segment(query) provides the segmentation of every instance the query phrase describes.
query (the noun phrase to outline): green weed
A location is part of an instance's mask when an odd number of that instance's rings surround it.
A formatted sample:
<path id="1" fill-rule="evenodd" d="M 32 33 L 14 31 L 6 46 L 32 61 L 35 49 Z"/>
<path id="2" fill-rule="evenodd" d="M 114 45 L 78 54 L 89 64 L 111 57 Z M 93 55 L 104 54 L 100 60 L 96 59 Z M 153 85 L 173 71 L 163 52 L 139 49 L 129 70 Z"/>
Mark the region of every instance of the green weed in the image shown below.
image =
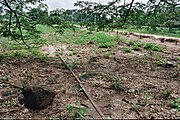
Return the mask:
<path id="1" fill-rule="evenodd" d="M 103 43 L 100 43 L 98 47 L 101 48 L 112 48 L 116 46 L 116 43 L 114 42 L 107 42 Z"/>
<path id="2" fill-rule="evenodd" d="M 180 57 L 176 57 L 178 58 L 176 59 L 180 61 Z"/>
<path id="3" fill-rule="evenodd" d="M 47 120 L 56 120 L 56 118 L 51 117 Z"/>
<path id="4" fill-rule="evenodd" d="M 161 93 L 162 97 L 166 98 L 170 96 L 171 92 L 171 91 L 166 89 L 166 90 L 161 91 Z"/>
<path id="5" fill-rule="evenodd" d="M 111 87 L 116 90 L 119 91 L 124 91 L 125 89 L 123 85 L 119 83 L 115 82 L 113 83 L 112 83 Z"/>
<path id="6" fill-rule="evenodd" d="M 116 82 L 118 79 L 118 77 L 114 75 L 109 75 L 109 79 L 112 81 Z"/>
<path id="7" fill-rule="evenodd" d="M 132 41 L 128 41 L 127 45 L 130 46 L 132 46 L 136 44 Z"/>
<path id="8" fill-rule="evenodd" d="M 143 98 L 144 96 L 144 101 L 146 105 L 147 105 L 152 97 L 148 94 L 145 92 L 144 91 L 144 95 Z"/>
<path id="9" fill-rule="evenodd" d="M 48 41 L 47 40 L 42 38 L 36 38 L 38 39 L 34 39 L 33 42 L 32 40 L 33 44 L 37 45 L 44 44 Z"/>
<path id="10" fill-rule="evenodd" d="M 175 99 L 175 100 L 171 102 L 171 107 L 175 109 L 177 109 L 177 111 L 180 111 L 180 98 L 179 98 Z"/>
<path id="11" fill-rule="evenodd" d="M 122 51 L 125 53 L 131 53 L 132 51 L 130 48 L 124 47 L 123 46 Z"/>
<path id="12" fill-rule="evenodd" d="M 68 47 L 66 48 L 70 51 L 74 51 L 76 50 L 72 47 Z"/>
<path id="13" fill-rule="evenodd" d="M 69 117 L 72 119 L 74 119 L 83 120 L 85 116 L 86 111 L 87 113 L 87 108 L 83 106 L 79 106 L 72 104 L 68 104 L 67 106 L 66 104 L 66 109 Z"/>
<path id="14" fill-rule="evenodd" d="M 55 31 L 52 27 L 41 25 L 40 24 L 36 26 L 37 30 L 42 32 L 42 34 L 47 34 L 55 32 Z"/>
<path id="15" fill-rule="evenodd" d="M 67 64 L 68 62 L 67 66 L 68 65 L 69 68 L 73 69 L 75 66 L 80 65 L 80 61 L 76 60 L 70 61 L 72 60 L 68 60 Z"/>
<path id="16" fill-rule="evenodd" d="M 156 65 L 161 66 L 163 65 L 164 66 L 167 64 L 168 60 L 166 59 L 162 59 L 158 61 L 157 60 Z"/>
<path id="17" fill-rule="evenodd" d="M 138 105 L 134 102 L 132 102 L 131 106 L 131 110 L 136 111 L 138 111 Z"/>
<path id="18" fill-rule="evenodd" d="M 146 43 L 144 47 L 145 49 L 155 51 L 162 52 L 163 48 L 160 46 L 154 43 Z"/>
<path id="19" fill-rule="evenodd" d="M 108 58 L 113 57 L 111 56 L 115 54 L 115 53 L 111 51 L 106 51 L 108 52 L 105 52 L 103 56 L 106 58 Z"/>
<path id="20" fill-rule="evenodd" d="M 83 75 L 79 76 L 84 79 L 87 79 L 94 76 L 95 75 L 97 74 L 91 71 L 87 71 L 81 74 Z"/>
<path id="21" fill-rule="evenodd" d="M 6 107 L 8 108 L 12 108 L 14 105 L 12 101 L 7 101 L 5 104 Z"/>
<path id="22" fill-rule="evenodd" d="M 94 34 L 96 35 L 94 36 L 90 39 L 99 45 L 99 48 L 111 48 L 116 46 L 117 44 L 116 40 L 115 42 L 115 37 L 106 35 L 107 34 L 101 33 L 96 33 L 98 34 Z"/>
<path id="23" fill-rule="evenodd" d="M 135 44 L 137 45 L 134 45 L 132 49 L 136 51 L 140 51 L 141 50 L 141 46 L 139 44 Z"/>

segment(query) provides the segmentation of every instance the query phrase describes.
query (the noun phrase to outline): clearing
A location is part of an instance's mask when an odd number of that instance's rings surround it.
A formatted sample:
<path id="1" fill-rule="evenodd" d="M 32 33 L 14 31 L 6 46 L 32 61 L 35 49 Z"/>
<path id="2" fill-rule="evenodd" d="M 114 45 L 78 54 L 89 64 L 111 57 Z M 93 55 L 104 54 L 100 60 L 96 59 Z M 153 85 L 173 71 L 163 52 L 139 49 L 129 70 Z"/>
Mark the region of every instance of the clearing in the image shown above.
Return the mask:
<path id="1" fill-rule="evenodd" d="M 38 50 L 50 57 L 43 57 L 39 58 L 34 56 L 39 54 L 34 51 L 33 57 L 16 54 L 21 50 L 16 50 L 16 48 L 11 46 L 0 47 L 2 52 L 16 51 L 15 54 L 0 55 L 0 79 L 18 85 L 22 85 L 23 81 L 28 80 L 30 84 L 37 84 L 47 86 L 58 92 L 52 105 L 46 109 L 39 111 L 32 111 L 19 104 L 17 97 L 20 91 L 5 84 L 0 83 L 0 110 L 0 116 L 4 118 L 39 118 L 43 119 L 64 118 L 81 118 L 75 115 L 84 108 L 88 109 L 86 113 L 79 113 L 87 118 L 100 118 L 84 94 L 71 74 L 58 57 L 58 54 L 62 56 L 81 81 L 87 91 L 105 116 L 113 119 L 117 118 L 121 119 L 126 118 L 143 118 L 147 119 L 149 118 L 176 119 L 180 118 L 180 43 L 169 42 L 165 41 L 165 42 L 149 38 L 141 38 L 131 35 L 121 35 L 117 39 L 115 33 L 104 33 L 88 32 L 84 30 L 79 30 L 75 32 L 68 30 L 65 34 L 58 36 L 54 36 L 51 34 L 43 34 L 42 37 L 46 43 L 48 39 L 48 44 L 35 42 L 39 44 Z M 69 105 L 74 106 L 71 110 L 67 109 Z"/>

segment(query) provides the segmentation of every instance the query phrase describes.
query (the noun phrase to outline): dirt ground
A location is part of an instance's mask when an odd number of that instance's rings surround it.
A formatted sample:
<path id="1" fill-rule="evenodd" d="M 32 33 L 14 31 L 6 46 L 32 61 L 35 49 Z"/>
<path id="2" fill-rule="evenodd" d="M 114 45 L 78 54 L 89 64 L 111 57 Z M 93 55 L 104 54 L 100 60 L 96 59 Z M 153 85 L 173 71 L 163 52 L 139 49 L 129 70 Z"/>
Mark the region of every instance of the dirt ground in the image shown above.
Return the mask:
<path id="1" fill-rule="evenodd" d="M 86 89 L 94 101 L 99 107 L 103 114 L 108 118 L 117 119 L 147 118 L 180 119 L 180 112 L 171 107 L 171 102 L 175 99 L 180 98 L 180 61 L 176 58 L 180 56 L 180 45 L 178 44 L 165 42 L 161 43 L 157 41 L 149 39 L 141 39 L 145 42 L 155 42 L 165 47 L 164 52 L 151 52 L 143 49 L 140 51 L 134 51 L 130 53 L 125 53 L 120 50 L 126 45 L 122 43 L 115 49 L 103 48 L 97 49 L 94 43 L 86 45 L 77 45 L 63 44 L 47 46 L 42 47 L 41 50 L 44 53 L 48 53 L 52 57 L 60 54 L 72 68 L 72 69 L 79 78 Z M 0 118 L 33 118 L 31 119 L 40 118 L 42 119 L 47 118 L 68 118 L 66 107 L 67 104 L 73 104 L 86 106 L 89 110 L 85 118 L 100 118 L 86 97 L 81 91 L 76 81 L 68 70 L 58 58 L 52 58 L 48 60 L 43 60 L 28 58 L 19 59 L 9 58 L 11 59 L 4 58 L 0 58 L 0 79 L 5 80 L 17 85 L 22 85 L 23 81 L 27 80 L 32 84 L 45 85 L 58 92 L 52 105 L 46 109 L 39 111 L 32 111 L 19 104 L 17 97 L 20 91 L 5 84 L 0 83 Z M 157 65 L 159 58 L 163 59 L 167 59 L 169 64 L 163 65 Z M 115 83 L 119 83 L 122 87 L 120 91 L 111 86 Z M 133 36 L 122 36 L 131 40 L 138 40 Z M 54 51 L 58 49 L 58 53 Z"/>

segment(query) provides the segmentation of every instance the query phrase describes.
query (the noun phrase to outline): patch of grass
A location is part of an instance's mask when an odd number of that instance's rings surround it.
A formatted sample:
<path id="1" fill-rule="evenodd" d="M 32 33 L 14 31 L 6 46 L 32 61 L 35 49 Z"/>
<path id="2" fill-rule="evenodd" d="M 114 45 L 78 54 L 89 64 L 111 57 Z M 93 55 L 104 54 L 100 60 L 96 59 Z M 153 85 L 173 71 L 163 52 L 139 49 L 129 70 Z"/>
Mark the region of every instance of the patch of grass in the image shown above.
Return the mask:
<path id="1" fill-rule="evenodd" d="M 176 59 L 180 61 L 180 57 L 176 57 L 178 58 Z"/>
<path id="2" fill-rule="evenodd" d="M 79 106 L 72 104 L 67 104 L 66 107 L 67 113 L 69 118 L 70 117 L 72 119 L 74 119 L 83 120 L 85 116 L 86 111 L 87 113 L 87 108 L 83 106 Z"/>
<path id="3" fill-rule="evenodd" d="M 170 90 L 166 89 L 162 91 L 161 92 L 162 97 L 166 98 L 170 96 L 171 92 Z"/>
<path id="4" fill-rule="evenodd" d="M 120 38 L 116 40 L 118 43 L 118 44 L 123 43 L 127 43 L 128 40 L 125 38 L 120 37 Z"/>
<path id="5" fill-rule="evenodd" d="M 75 49 L 74 48 L 69 46 L 69 47 L 66 48 L 70 51 L 75 51 Z"/>
<path id="6" fill-rule="evenodd" d="M 0 57 L 3 58 L 15 58 L 20 59 L 27 56 L 23 51 L 10 51 L 12 52 L 7 52 L 0 54 Z"/>
<path id="7" fill-rule="evenodd" d="M 14 58 L 19 59 L 27 57 L 36 58 L 42 59 L 46 60 L 47 58 L 47 56 L 41 53 L 38 48 L 32 48 L 28 49 L 24 49 L 20 50 L 8 51 L 4 53 L 0 53 L 0 57 L 3 58 Z"/>
<path id="8" fill-rule="evenodd" d="M 147 105 L 152 97 L 148 94 L 149 93 L 144 92 L 144 96 L 142 97 L 144 97 L 144 101 L 146 105 Z"/>
<path id="9" fill-rule="evenodd" d="M 13 102 L 9 100 L 9 101 L 6 102 L 5 105 L 7 108 L 12 108 L 14 106 Z"/>
<path id="10" fill-rule="evenodd" d="M 40 24 L 36 26 L 37 30 L 42 32 L 42 34 L 47 34 L 55 32 L 55 31 L 52 27 L 41 25 Z"/>
<path id="11" fill-rule="evenodd" d="M 123 47 L 122 50 L 124 53 L 131 53 L 132 52 L 131 48 Z"/>
<path id="12" fill-rule="evenodd" d="M 134 102 L 132 102 L 131 106 L 131 110 L 136 111 L 137 113 L 138 109 L 138 105 Z"/>
<path id="13" fill-rule="evenodd" d="M 106 58 L 108 58 L 112 57 L 112 55 L 116 54 L 112 51 L 108 51 L 106 52 L 105 52 L 103 56 Z"/>
<path id="14" fill-rule="evenodd" d="M 51 117 L 47 120 L 56 120 L 56 118 Z"/>
<path id="15" fill-rule="evenodd" d="M 82 45 L 87 44 L 87 41 L 83 39 L 77 39 L 72 42 L 75 44 L 81 44 Z"/>
<path id="16" fill-rule="evenodd" d="M 67 60 L 67 62 L 68 64 L 67 63 L 68 67 L 70 67 L 72 69 L 78 65 L 80 65 L 80 61 L 75 59 L 76 60 L 71 61 L 73 60 Z"/>
<path id="17" fill-rule="evenodd" d="M 141 45 L 137 44 L 133 46 L 132 49 L 136 51 L 140 51 L 141 49 Z"/>
<path id="18" fill-rule="evenodd" d="M 87 71 L 81 74 L 83 75 L 79 76 L 84 79 L 87 79 L 94 76 L 95 75 L 97 74 L 92 71 Z"/>
<path id="19" fill-rule="evenodd" d="M 166 59 L 162 59 L 158 61 L 157 60 L 156 65 L 161 66 L 165 66 L 167 64 L 168 60 Z"/>
<path id="20" fill-rule="evenodd" d="M 180 111 L 180 98 L 179 98 L 175 99 L 175 100 L 171 102 L 171 107 L 177 110 L 178 111 Z"/>
<path id="21" fill-rule="evenodd" d="M 57 41 L 70 44 L 77 44 L 84 45 L 88 43 L 91 39 L 92 36 L 93 38 L 94 34 L 87 34 L 87 32 L 85 31 L 80 30 L 76 30 L 76 32 L 73 31 L 69 29 L 67 29 L 62 35 L 58 36 Z"/>
<path id="22" fill-rule="evenodd" d="M 163 48 L 159 45 L 158 45 L 155 43 L 146 43 L 144 47 L 145 49 L 155 51 L 162 52 Z"/>
<path id="23" fill-rule="evenodd" d="M 38 39 L 34 39 L 33 42 L 32 40 L 33 44 L 37 45 L 44 44 L 48 41 L 47 40 L 42 38 L 36 38 Z"/>
<path id="24" fill-rule="evenodd" d="M 136 44 L 132 41 L 128 41 L 127 44 L 128 46 L 132 46 Z"/>
<path id="25" fill-rule="evenodd" d="M 118 43 L 114 40 L 117 39 L 113 36 L 109 36 L 103 33 L 96 33 L 95 36 L 92 37 L 91 40 L 96 43 L 98 44 L 99 48 L 112 48 L 116 46 L 117 44 Z"/>
<path id="26" fill-rule="evenodd" d="M 112 83 L 111 87 L 116 90 L 119 91 L 124 91 L 125 89 L 123 85 L 119 83 L 115 82 L 113 83 Z"/>
<path id="27" fill-rule="evenodd" d="M 117 76 L 113 75 L 109 75 L 109 79 L 112 81 L 116 82 L 119 78 Z"/>
<path id="28" fill-rule="evenodd" d="M 100 48 L 112 48 L 116 46 L 116 43 L 112 42 L 104 42 L 106 43 L 101 43 L 97 46 Z"/>

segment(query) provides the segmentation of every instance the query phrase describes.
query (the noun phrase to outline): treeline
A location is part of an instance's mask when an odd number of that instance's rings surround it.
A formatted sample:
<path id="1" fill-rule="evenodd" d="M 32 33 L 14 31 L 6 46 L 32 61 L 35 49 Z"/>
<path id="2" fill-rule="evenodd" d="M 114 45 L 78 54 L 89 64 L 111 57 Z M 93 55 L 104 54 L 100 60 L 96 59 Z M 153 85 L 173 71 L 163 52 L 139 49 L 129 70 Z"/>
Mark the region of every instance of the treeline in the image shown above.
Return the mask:
<path id="1" fill-rule="evenodd" d="M 170 33 L 174 28 L 180 29 L 180 0 L 149 0 L 147 3 L 135 2 L 135 0 L 131 0 L 130 2 L 126 2 L 126 0 L 111 0 L 106 6 L 100 3 L 85 1 L 78 1 L 73 5 L 78 8 L 76 9 L 67 10 L 63 9 L 56 9 L 48 12 L 48 6 L 42 2 L 45 0 L 0 0 L 0 35 L 15 40 L 21 44 L 25 44 L 29 47 L 26 43 L 26 40 L 39 37 L 40 31 L 37 30 L 36 25 L 38 24 L 47 25 L 53 27 L 58 33 L 62 33 L 67 28 L 74 28 L 74 24 L 78 24 L 86 27 L 90 30 L 110 30 L 122 28 L 126 28 L 130 26 L 134 26 L 139 28 L 146 27 L 151 30 L 155 31 L 162 27 L 168 28 Z"/>
<path id="2" fill-rule="evenodd" d="M 100 4 L 100 3 L 84 1 L 79 1 L 74 4 L 74 6 L 76 6 L 80 8 L 81 9 L 68 10 L 58 9 L 55 11 L 61 11 L 61 15 L 74 22 L 78 23 L 82 26 L 89 26 L 93 27 L 95 26 L 100 29 L 108 28 L 112 29 L 117 28 L 121 28 L 131 26 L 135 26 L 139 28 L 146 26 L 151 29 L 155 31 L 157 30 L 157 27 L 165 27 L 169 29 L 169 32 L 171 32 L 173 28 L 179 28 L 180 30 L 180 0 L 150 0 L 145 4 L 141 2 L 136 2 L 136 3 L 132 0 L 131 2 L 127 3 L 125 1 L 115 0 L 112 2 L 110 2 L 106 5 Z"/>

